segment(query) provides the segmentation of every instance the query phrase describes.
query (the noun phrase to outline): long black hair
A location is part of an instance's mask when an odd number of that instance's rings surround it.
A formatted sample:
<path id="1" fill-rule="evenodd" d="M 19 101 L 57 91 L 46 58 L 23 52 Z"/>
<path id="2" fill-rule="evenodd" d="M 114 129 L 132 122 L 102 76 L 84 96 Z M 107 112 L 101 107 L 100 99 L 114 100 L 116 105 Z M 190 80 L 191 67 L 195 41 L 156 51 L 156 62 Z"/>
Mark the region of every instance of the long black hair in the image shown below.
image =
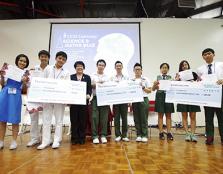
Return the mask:
<path id="1" fill-rule="evenodd" d="M 179 72 L 183 71 L 182 67 L 183 69 L 183 65 L 185 62 L 188 66 L 188 69 L 190 69 L 190 63 L 189 65 L 188 61 L 184 60 L 180 62 L 179 67 Z"/>

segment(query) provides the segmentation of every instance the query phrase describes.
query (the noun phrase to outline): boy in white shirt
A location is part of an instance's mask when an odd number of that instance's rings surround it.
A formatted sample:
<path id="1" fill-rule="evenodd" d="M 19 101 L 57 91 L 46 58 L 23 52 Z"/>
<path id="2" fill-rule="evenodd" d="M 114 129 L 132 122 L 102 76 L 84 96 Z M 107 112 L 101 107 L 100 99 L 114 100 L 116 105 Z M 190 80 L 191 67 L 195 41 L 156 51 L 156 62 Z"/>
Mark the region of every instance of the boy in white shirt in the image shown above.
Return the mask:
<path id="1" fill-rule="evenodd" d="M 205 64 L 198 68 L 197 73 L 199 76 L 201 80 L 212 80 L 211 78 L 207 78 L 207 76 L 210 76 L 220 84 L 220 80 L 222 79 L 222 74 L 223 62 L 215 62 L 214 59 L 215 54 L 214 50 L 210 48 L 206 48 L 206 49 L 202 51 L 202 56 L 206 63 L 207 64 Z M 218 121 L 219 133 L 221 137 L 221 142 L 223 145 L 223 112 L 221 108 L 209 107 L 204 107 L 205 113 L 205 117 L 206 133 L 207 137 L 206 142 L 207 145 L 212 145 L 214 140 L 214 125 L 213 120 L 215 112 L 216 113 Z"/>
<path id="2" fill-rule="evenodd" d="M 30 114 L 31 119 L 31 123 L 30 134 L 31 140 L 28 142 L 27 147 L 30 147 L 40 143 L 38 127 L 39 116 L 39 112 L 37 108 L 36 107 L 34 112 Z M 40 61 L 40 65 L 35 66 L 35 67 L 32 73 L 31 72 L 31 77 L 35 77 L 36 74 L 39 77 L 44 77 L 44 70 L 48 65 L 50 57 L 50 56 L 49 52 L 45 50 L 41 50 L 38 54 L 39 59 Z M 29 103 L 26 104 L 31 106 L 30 107 L 34 106 L 34 107 L 38 105 L 30 103 Z"/>
<path id="3" fill-rule="evenodd" d="M 51 144 L 51 126 L 53 114 L 55 117 L 55 129 L 54 138 L 52 146 L 53 150 L 60 147 L 60 143 L 62 140 L 62 128 L 64 112 L 65 108 L 65 104 L 44 104 L 43 109 L 43 125 L 42 140 L 42 144 L 36 148 L 40 150 L 45 148 Z M 66 63 L 67 59 L 67 54 L 62 51 L 58 51 L 56 55 L 56 59 L 55 57 L 56 62 L 54 66 L 49 66 L 45 69 L 44 73 L 44 77 L 47 78 L 57 79 L 66 80 L 70 80 L 70 75 L 68 71 L 63 68 L 63 65 Z"/>
<path id="4" fill-rule="evenodd" d="M 101 126 L 101 142 L 103 143 L 107 143 L 107 138 L 106 140 L 107 132 L 107 124 L 108 120 L 109 106 L 97 106 L 96 86 L 96 84 L 102 84 L 105 82 L 109 81 L 109 77 L 103 73 L 106 66 L 106 62 L 102 59 L 99 59 L 96 64 L 97 68 L 97 73 L 96 73 L 91 76 L 92 90 L 93 97 L 92 102 L 92 133 L 93 143 L 95 144 L 99 144 L 99 137 L 98 132 L 99 122 Z"/>

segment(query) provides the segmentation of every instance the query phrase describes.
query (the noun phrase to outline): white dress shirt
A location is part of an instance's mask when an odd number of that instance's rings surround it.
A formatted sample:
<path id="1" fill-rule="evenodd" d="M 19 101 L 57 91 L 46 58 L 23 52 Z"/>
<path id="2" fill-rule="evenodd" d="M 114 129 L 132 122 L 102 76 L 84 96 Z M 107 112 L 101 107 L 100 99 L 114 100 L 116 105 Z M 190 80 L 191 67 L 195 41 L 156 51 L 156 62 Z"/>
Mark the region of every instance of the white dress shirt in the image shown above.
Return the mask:
<path id="1" fill-rule="evenodd" d="M 44 73 L 44 77 L 47 78 L 59 79 L 66 80 L 70 80 L 70 75 L 69 71 L 65 70 L 63 67 L 59 69 L 58 69 L 54 66 L 49 66 L 45 68 Z"/>
<path id="2" fill-rule="evenodd" d="M 223 62 L 212 62 L 211 71 L 212 69 L 212 74 L 215 74 L 218 80 L 219 79 L 223 79 Z M 205 64 L 201 66 L 197 69 L 197 73 L 199 77 L 202 77 L 204 75 L 208 75 L 208 68 L 209 70 L 208 64 Z"/>
<path id="3" fill-rule="evenodd" d="M 96 73 L 92 75 L 91 78 L 91 83 L 94 84 L 101 82 L 108 82 L 109 81 L 109 77 L 105 74 L 100 74 Z M 95 88 L 91 90 L 93 91 L 92 92 L 93 96 L 97 95 L 96 94 L 96 88 Z"/>
<path id="4" fill-rule="evenodd" d="M 132 79 L 134 81 L 139 84 L 143 84 L 141 85 L 147 87 L 145 88 L 151 87 L 151 82 L 147 77 L 141 76 L 140 78 L 136 78 Z M 148 93 L 146 93 L 143 89 L 143 95 L 144 97 L 148 97 Z"/>

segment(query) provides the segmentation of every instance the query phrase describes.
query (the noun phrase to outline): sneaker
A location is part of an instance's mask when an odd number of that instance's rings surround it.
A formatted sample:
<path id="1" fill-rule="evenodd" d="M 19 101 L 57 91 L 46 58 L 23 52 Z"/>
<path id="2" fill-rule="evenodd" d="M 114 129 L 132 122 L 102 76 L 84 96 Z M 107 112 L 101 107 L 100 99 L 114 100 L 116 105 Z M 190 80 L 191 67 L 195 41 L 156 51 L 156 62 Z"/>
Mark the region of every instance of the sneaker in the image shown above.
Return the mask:
<path id="1" fill-rule="evenodd" d="M 13 140 L 10 145 L 9 149 L 12 150 L 16 149 L 17 148 L 17 144 L 15 140 Z"/>
<path id="2" fill-rule="evenodd" d="M 121 139 L 124 140 L 122 141 L 129 142 L 129 138 L 127 137 L 125 137 Z"/>
<path id="3" fill-rule="evenodd" d="M 191 141 L 193 142 L 197 142 L 197 137 L 193 134 L 191 134 Z"/>
<path id="4" fill-rule="evenodd" d="M 99 139 L 98 138 L 94 138 L 93 140 L 93 144 L 99 144 Z"/>
<path id="5" fill-rule="evenodd" d="M 121 140 L 121 137 L 119 136 L 115 138 L 115 141 L 118 142 Z"/>
<path id="6" fill-rule="evenodd" d="M 190 142 L 191 140 L 191 135 L 188 133 L 186 133 L 185 141 Z"/>
<path id="7" fill-rule="evenodd" d="M 101 137 L 101 140 L 102 144 L 106 144 L 107 142 L 107 141 L 106 137 Z"/>
<path id="8" fill-rule="evenodd" d="M 159 134 L 159 139 L 161 140 L 165 140 L 164 133 L 162 132 L 160 133 Z"/>
<path id="9" fill-rule="evenodd" d="M 37 148 L 38 150 L 42 150 L 48 147 L 49 146 L 51 145 L 49 144 L 40 144 Z"/>
<path id="10" fill-rule="evenodd" d="M 138 136 L 136 139 L 136 142 L 141 142 L 142 140 L 142 138 Z"/>
<path id="11" fill-rule="evenodd" d="M 60 147 L 60 143 L 58 142 L 54 142 L 52 146 L 53 149 L 56 149 Z"/>
<path id="12" fill-rule="evenodd" d="M 27 143 L 27 147 L 31 147 L 35 145 L 40 143 L 40 141 L 35 139 L 30 139 L 32 140 Z"/>
<path id="13" fill-rule="evenodd" d="M 146 137 L 142 137 L 142 142 L 146 143 L 147 141 L 148 143 L 148 138 Z"/>
<path id="14" fill-rule="evenodd" d="M 2 141 L 0 141 L 0 149 L 3 149 L 4 147 L 4 142 Z"/>
<path id="15" fill-rule="evenodd" d="M 207 138 L 205 142 L 207 145 L 212 145 L 214 140 L 215 139 L 211 136 L 207 137 Z"/>
<path id="16" fill-rule="evenodd" d="M 173 137 L 171 133 L 167 133 L 167 140 L 173 140 Z"/>

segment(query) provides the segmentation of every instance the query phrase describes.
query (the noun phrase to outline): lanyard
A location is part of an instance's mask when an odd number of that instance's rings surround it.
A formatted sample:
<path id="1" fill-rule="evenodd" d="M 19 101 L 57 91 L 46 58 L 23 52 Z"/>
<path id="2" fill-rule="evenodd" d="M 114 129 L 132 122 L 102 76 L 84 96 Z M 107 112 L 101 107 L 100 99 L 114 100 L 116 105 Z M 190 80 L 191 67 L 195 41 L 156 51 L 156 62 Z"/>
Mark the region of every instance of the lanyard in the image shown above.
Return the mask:
<path id="1" fill-rule="evenodd" d="M 62 72 L 63 70 L 62 68 L 61 70 L 57 76 L 56 77 L 55 67 L 55 65 L 53 71 L 54 69 L 54 79 L 58 79 L 58 78 Z"/>

